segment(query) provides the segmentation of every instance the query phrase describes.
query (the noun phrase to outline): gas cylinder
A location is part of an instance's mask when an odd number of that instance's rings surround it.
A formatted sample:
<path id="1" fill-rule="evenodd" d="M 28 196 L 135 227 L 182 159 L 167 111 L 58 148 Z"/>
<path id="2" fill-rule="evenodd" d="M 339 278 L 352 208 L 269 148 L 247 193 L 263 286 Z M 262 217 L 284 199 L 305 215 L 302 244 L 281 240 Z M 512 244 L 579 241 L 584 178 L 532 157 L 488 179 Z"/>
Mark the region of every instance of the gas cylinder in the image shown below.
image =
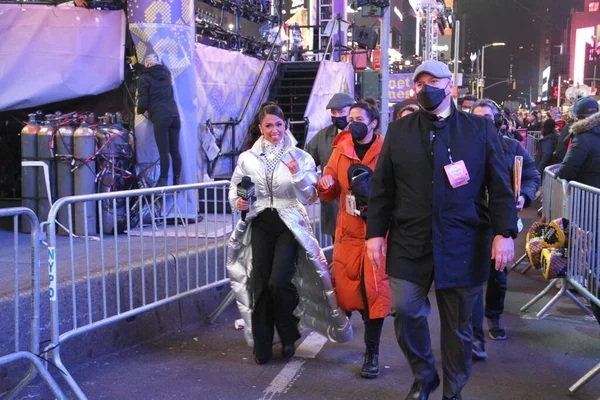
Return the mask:
<path id="1" fill-rule="evenodd" d="M 37 134 L 37 157 L 39 161 L 43 161 L 48 167 L 50 188 L 50 194 L 54 200 L 56 196 L 56 174 L 54 158 L 54 152 L 52 140 L 53 136 L 56 132 L 57 126 L 54 113 L 46 116 L 47 119 Z M 47 193 L 44 171 L 38 168 L 37 180 L 38 202 L 38 218 L 42 221 L 46 221 L 50 208 L 50 204 Z"/>
<path id="2" fill-rule="evenodd" d="M 36 214 L 38 210 L 37 181 L 37 167 L 21 167 L 21 188 L 22 206 L 30 209 Z M 36 113 L 29 114 L 29 123 L 22 129 L 20 137 L 21 141 L 21 156 L 23 161 L 34 161 L 37 157 L 37 134 L 41 127 L 36 118 Z M 21 225 L 22 232 L 27 233 L 31 233 L 31 227 L 30 222 L 27 218 L 23 218 Z"/>
<path id="3" fill-rule="evenodd" d="M 73 159 L 73 129 L 68 121 L 59 127 L 54 140 L 55 148 L 56 176 L 56 184 L 57 198 L 71 196 L 74 194 L 73 185 L 73 175 L 71 171 L 71 166 Z M 69 229 L 68 208 L 63 206 L 59 211 L 58 216 L 58 221 L 64 227 Z M 59 226 L 59 233 L 64 234 L 68 233 L 63 228 Z"/>
<path id="4" fill-rule="evenodd" d="M 74 175 L 74 191 L 75 195 L 83 195 L 94 194 L 96 191 L 95 179 L 96 173 L 96 161 L 94 157 L 96 149 L 96 138 L 94 130 L 90 128 L 88 123 L 85 120 L 75 131 L 73 135 L 73 146 L 74 155 L 76 159 Z M 77 203 L 74 205 L 75 235 L 95 235 L 97 231 L 96 202 L 91 201 L 84 203 Z M 87 222 L 87 232 L 86 229 L 86 220 Z"/>

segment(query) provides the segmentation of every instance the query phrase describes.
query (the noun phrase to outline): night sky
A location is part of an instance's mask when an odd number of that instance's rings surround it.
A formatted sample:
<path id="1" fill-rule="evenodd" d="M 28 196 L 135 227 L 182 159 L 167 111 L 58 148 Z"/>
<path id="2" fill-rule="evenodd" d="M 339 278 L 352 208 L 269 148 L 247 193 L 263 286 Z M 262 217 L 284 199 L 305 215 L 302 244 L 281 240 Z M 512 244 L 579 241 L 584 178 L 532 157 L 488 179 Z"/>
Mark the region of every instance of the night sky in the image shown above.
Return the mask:
<path id="1" fill-rule="evenodd" d="M 547 27 L 551 33 L 552 45 L 559 45 L 562 31 L 571 7 L 583 7 L 583 0 L 456 0 L 458 13 L 457 18 L 466 26 L 462 52 L 466 57 L 465 72 L 470 72 L 470 61 L 467 54 L 480 50 L 483 45 L 498 42 L 506 42 L 506 47 L 488 47 L 485 51 L 485 74 L 488 78 L 486 86 L 509 77 L 510 64 L 513 64 L 513 76 L 517 81 L 517 90 L 512 91 L 512 85 L 501 84 L 487 90 L 484 95 L 500 102 L 506 100 L 509 95 L 529 98 L 528 94 L 530 85 L 533 86 L 534 102 L 538 83 L 539 73 L 541 35 Z M 467 16 L 460 16 L 463 12 Z M 490 78 L 502 78 L 497 80 Z"/>

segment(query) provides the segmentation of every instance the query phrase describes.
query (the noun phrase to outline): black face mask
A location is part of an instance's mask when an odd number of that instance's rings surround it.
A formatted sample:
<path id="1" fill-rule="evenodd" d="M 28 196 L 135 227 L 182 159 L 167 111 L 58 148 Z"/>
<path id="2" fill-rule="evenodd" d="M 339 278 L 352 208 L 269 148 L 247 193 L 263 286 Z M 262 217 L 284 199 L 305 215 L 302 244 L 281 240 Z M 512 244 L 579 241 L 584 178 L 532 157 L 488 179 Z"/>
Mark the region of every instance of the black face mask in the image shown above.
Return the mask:
<path id="1" fill-rule="evenodd" d="M 364 139 L 367 135 L 368 133 L 368 128 L 366 124 L 362 122 L 355 121 L 354 120 L 350 126 L 350 132 L 354 141 L 360 141 Z"/>
<path id="2" fill-rule="evenodd" d="M 333 117 L 332 115 L 331 119 L 333 124 L 337 129 L 342 130 L 348 125 L 347 117 L 346 116 L 338 117 Z"/>
<path id="3" fill-rule="evenodd" d="M 438 108 L 448 95 L 445 92 L 445 88 L 438 88 L 425 84 L 421 90 L 417 95 L 417 100 L 420 106 L 425 110 L 429 112 L 432 112 Z"/>

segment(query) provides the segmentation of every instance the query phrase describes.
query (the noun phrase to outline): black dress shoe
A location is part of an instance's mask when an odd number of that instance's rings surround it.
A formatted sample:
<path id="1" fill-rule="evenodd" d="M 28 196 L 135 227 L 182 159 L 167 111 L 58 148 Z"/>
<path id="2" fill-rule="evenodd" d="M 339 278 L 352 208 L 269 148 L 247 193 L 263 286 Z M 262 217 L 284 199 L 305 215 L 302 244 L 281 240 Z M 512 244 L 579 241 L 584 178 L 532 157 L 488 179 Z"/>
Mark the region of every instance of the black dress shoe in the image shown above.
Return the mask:
<path id="1" fill-rule="evenodd" d="M 443 400 L 462 400 L 462 398 L 460 394 L 458 394 L 456 395 L 451 397 L 443 396 Z"/>
<path id="2" fill-rule="evenodd" d="M 415 381 L 412 386 L 411 390 L 405 400 L 428 400 L 429 396 L 432 392 L 436 390 L 440 383 L 439 377 L 436 373 L 435 379 L 431 381 L 423 382 Z"/>
<path id="3" fill-rule="evenodd" d="M 260 358 L 256 356 L 254 356 L 254 362 L 255 360 L 256 364 L 261 365 L 268 363 L 269 359 L 270 358 Z"/>
<path id="4" fill-rule="evenodd" d="M 361 377 L 368 379 L 374 379 L 379 375 L 379 371 L 378 354 L 367 352 L 364 357 L 364 362 L 361 369 L 360 373 Z"/>
<path id="5" fill-rule="evenodd" d="M 289 344 L 285 345 L 282 345 L 282 359 L 285 361 L 290 360 L 288 359 L 292 358 L 295 353 L 295 348 L 294 344 Z"/>
<path id="6" fill-rule="evenodd" d="M 167 178 L 159 178 L 157 182 L 156 183 L 156 187 L 161 187 L 166 186 L 168 185 L 168 181 Z"/>

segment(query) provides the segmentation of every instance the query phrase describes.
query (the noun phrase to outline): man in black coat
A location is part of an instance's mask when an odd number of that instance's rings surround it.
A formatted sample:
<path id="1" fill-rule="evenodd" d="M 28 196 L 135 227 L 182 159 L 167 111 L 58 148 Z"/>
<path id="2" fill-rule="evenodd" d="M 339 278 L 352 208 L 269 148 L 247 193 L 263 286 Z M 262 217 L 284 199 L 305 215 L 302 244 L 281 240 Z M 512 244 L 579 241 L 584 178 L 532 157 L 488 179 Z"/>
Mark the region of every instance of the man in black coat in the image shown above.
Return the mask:
<path id="1" fill-rule="evenodd" d="M 490 276 L 487 283 L 487 289 L 485 293 L 485 308 L 483 298 L 483 287 L 480 293 L 473 311 L 472 322 L 474 339 L 472 349 L 474 359 L 486 359 L 485 342 L 483 331 L 484 314 L 488 320 L 489 338 L 493 340 L 506 340 L 506 334 L 501 318 L 504 308 L 504 302 L 507 289 L 507 280 L 508 270 L 497 271 L 492 260 L 490 267 Z M 507 169 L 512 180 L 514 176 L 515 157 L 519 156 L 523 158 L 520 191 L 517 203 L 517 211 L 527 207 L 533 202 L 541 183 L 540 175 L 536 168 L 534 161 L 523 146 L 517 141 L 503 135 L 500 142 Z M 476 115 L 483 116 L 493 121 L 497 129 L 501 125 L 503 119 L 500 114 L 500 109 L 496 103 L 488 99 L 483 99 L 474 104 L 472 112 Z M 500 130 L 499 135 L 503 134 Z"/>
<path id="2" fill-rule="evenodd" d="M 148 117 L 153 122 L 155 140 L 158 148 L 160 159 L 160 178 L 155 186 L 166 186 L 168 182 L 168 176 L 171 160 L 173 165 L 173 185 L 180 184 L 180 173 L 182 164 L 179 149 L 179 139 L 181 123 L 177 106 L 174 99 L 170 72 L 165 66 L 159 63 L 158 57 L 154 54 L 150 54 L 145 59 L 145 68 L 140 68 L 141 75 L 138 80 L 138 93 L 137 114 L 143 114 L 148 111 Z"/>
<path id="3" fill-rule="evenodd" d="M 558 176 L 567 180 L 573 180 L 593 187 L 600 188 L 600 113 L 597 112 L 585 118 L 586 114 L 593 110 L 598 110 L 598 104 L 596 100 L 590 97 L 586 97 L 578 100 L 573 107 L 573 112 L 578 116 L 578 121 L 571 126 L 570 131 L 573 135 L 572 143 L 562 163 L 558 172 Z"/>
<path id="4" fill-rule="evenodd" d="M 496 269 L 503 270 L 514 258 L 514 238 L 517 233 L 516 206 L 496 129 L 488 119 L 458 111 L 451 100 L 452 75 L 445 63 L 426 61 L 414 72 L 418 101 L 422 110 L 390 124 L 372 182 L 367 222 L 367 255 L 375 267 L 381 267 L 384 255 L 392 289 L 395 331 L 399 344 L 410 363 L 415 379 L 407 399 L 427 399 L 440 383 L 432 352 L 427 318 L 431 309 L 427 296 L 431 283 L 435 281 L 436 296 L 441 321 L 442 362 L 444 373 L 444 399 L 459 399 L 470 374 L 472 333 L 470 318 L 477 295 L 488 278 L 490 258 L 496 259 Z M 489 193 L 489 201 L 486 200 L 486 188 Z M 386 247 L 384 238 L 388 234 Z"/>

